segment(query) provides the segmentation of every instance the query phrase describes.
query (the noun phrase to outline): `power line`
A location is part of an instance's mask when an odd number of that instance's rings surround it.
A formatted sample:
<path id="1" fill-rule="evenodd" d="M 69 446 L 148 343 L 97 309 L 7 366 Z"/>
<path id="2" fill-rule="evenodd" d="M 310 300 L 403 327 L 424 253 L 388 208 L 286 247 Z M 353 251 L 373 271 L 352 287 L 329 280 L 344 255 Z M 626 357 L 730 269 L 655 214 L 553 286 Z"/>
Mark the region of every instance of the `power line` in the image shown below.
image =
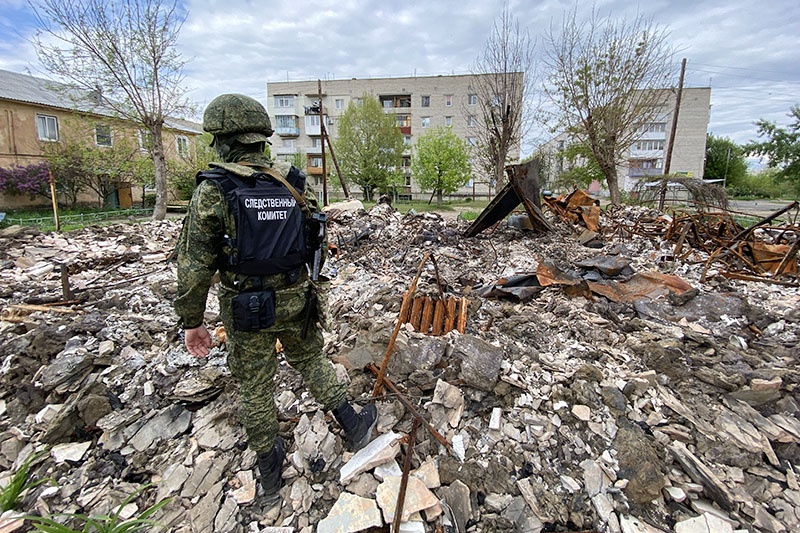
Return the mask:
<path id="1" fill-rule="evenodd" d="M 796 84 L 800 82 L 797 82 L 784 79 L 777 79 L 767 78 L 752 76 L 747 76 L 727 73 L 719 71 L 710 70 L 704 69 L 700 69 L 692 67 L 690 70 L 697 72 L 707 73 L 730 77 L 753 80 L 758 80 L 769 81 L 779 83 L 794 83 Z"/>
<path id="2" fill-rule="evenodd" d="M 754 69 L 747 67 L 741 67 L 718 65 L 712 65 L 697 63 L 692 63 L 692 65 L 703 66 L 713 68 L 720 68 L 741 70 L 745 70 L 750 71 L 768 73 L 781 74 L 785 74 L 785 72 L 781 71 L 766 70 L 758 69 Z"/>

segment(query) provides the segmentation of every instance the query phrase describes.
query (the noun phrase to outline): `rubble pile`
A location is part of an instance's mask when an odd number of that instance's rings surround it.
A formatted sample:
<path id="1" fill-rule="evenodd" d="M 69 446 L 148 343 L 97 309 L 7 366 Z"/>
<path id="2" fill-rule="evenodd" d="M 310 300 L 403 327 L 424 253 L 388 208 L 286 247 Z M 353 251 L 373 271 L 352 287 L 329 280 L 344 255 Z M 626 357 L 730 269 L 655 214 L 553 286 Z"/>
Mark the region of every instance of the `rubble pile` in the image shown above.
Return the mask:
<path id="1" fill-rule="evenodd" d="M 148 484 L 153 484 L 122 511 L 131 518 L 164 498 L 172 499 L 154 518 L 172 532 L 385 531 L 397 522 L 400 531 L 790 532 L 800 529 L 798 354 L 800 330 L 800 289 L 726 278 L 696 261 L 681 261 L 672 254 L 675 244 L 659 236 L 607 234 L 600 249 L 581 245 L 571 224 L 545 212 L 554 231 L 534 234 L 501 224 L 473 238 L 462 237 L 468 223 L 431 213 L 401 215 L 383 203 L 369 211 L 338 211 L 328 224 L 335 254 L 326 261 L 330 326 L 324 346 L 357 403 L 369 401 L 376 381 L 374 368 L 388 358 L 386 393 L 378 396 L 378 438 L 355 455 L 344 451 L 341 432 L 303 387 L 301 377 L 283 362 L 279 368 L 276 400 L 287 448 L 282 507 L 262 509 L 254 460 L 236 412 L 237 389 L 226 368 L 224 341 L 205 360 L 185 352 L 171 304 L 176 292 L 174 263 L 168 262 L 181 224 L 173 221 L 91 228 L 61 236 L 9 228 L 0 233 L 0 381 L 0 480 L 8 479 L 31 454 L 48 450 L 33 461 L 31 479 L 53 479 L 25 494 L 20 510 L 39 513 L 107 513 Z M 464 333 L 424 334 L 407 323 L 396 328 L 403 299 L 418 274 L 415 294 L 434 299 L 466 298 Z M 646 212 L 629 207 L 600 218 L 601 227 L 615 227 Z M 219 326 L 216 299 L 210 298 L 206 321 Z M 25 527 L 9 518 L 0 531 Z"/>

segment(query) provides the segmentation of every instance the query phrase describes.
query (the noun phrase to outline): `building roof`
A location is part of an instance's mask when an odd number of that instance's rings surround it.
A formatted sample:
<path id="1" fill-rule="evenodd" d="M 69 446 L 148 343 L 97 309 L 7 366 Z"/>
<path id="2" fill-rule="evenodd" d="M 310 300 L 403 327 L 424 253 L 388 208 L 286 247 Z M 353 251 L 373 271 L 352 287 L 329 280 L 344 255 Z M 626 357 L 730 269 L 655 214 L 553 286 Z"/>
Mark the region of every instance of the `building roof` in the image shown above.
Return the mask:
<path id="1" fill-rule="evenodd" d="M 103 104 L 98 94 L 78 90 L 65 84 L 41 78 L 0 69 L 0 99 L 10 100 L 29 104 L 112 117 L 117 115 L 109 106 Z M 203 133 L 201 125 L 188 120 L 171 117 L 166 117 L 165 124 L 166 128 L 199 135 Z"/>

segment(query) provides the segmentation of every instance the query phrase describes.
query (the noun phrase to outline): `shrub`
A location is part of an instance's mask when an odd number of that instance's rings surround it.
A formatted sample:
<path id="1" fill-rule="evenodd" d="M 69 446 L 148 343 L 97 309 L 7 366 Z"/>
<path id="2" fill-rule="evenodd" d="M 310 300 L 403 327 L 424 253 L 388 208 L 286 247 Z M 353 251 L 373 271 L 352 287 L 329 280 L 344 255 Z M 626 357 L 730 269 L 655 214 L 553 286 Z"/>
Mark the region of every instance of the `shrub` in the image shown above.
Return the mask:
<path id="1" fill-rule="evenodd" d="M 49 172 L 47 164 L 43 162 L 24 166 L 18 165 L 14 165 L 10 168 L 0 168 L 0 192 L 11 194 L 26 194 L 32 197 L 41 195 L 49 197 Z"/>

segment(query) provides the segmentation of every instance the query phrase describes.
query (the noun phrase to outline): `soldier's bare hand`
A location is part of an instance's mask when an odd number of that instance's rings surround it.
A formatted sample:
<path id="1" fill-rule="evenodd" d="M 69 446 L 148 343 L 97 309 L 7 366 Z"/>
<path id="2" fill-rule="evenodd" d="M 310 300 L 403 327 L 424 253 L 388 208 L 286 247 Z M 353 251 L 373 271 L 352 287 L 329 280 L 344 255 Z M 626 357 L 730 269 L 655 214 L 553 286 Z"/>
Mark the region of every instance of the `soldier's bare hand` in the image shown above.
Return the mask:
<path id="1" fill-rule="evenodd" d="M 209 353 L 212 343 L 211 337 L 204 325 L 202 325 L 195 328 L 184 330 L 185 338 L 185 345 L 189 353 L 197 357 L 206 357 Z"/>

